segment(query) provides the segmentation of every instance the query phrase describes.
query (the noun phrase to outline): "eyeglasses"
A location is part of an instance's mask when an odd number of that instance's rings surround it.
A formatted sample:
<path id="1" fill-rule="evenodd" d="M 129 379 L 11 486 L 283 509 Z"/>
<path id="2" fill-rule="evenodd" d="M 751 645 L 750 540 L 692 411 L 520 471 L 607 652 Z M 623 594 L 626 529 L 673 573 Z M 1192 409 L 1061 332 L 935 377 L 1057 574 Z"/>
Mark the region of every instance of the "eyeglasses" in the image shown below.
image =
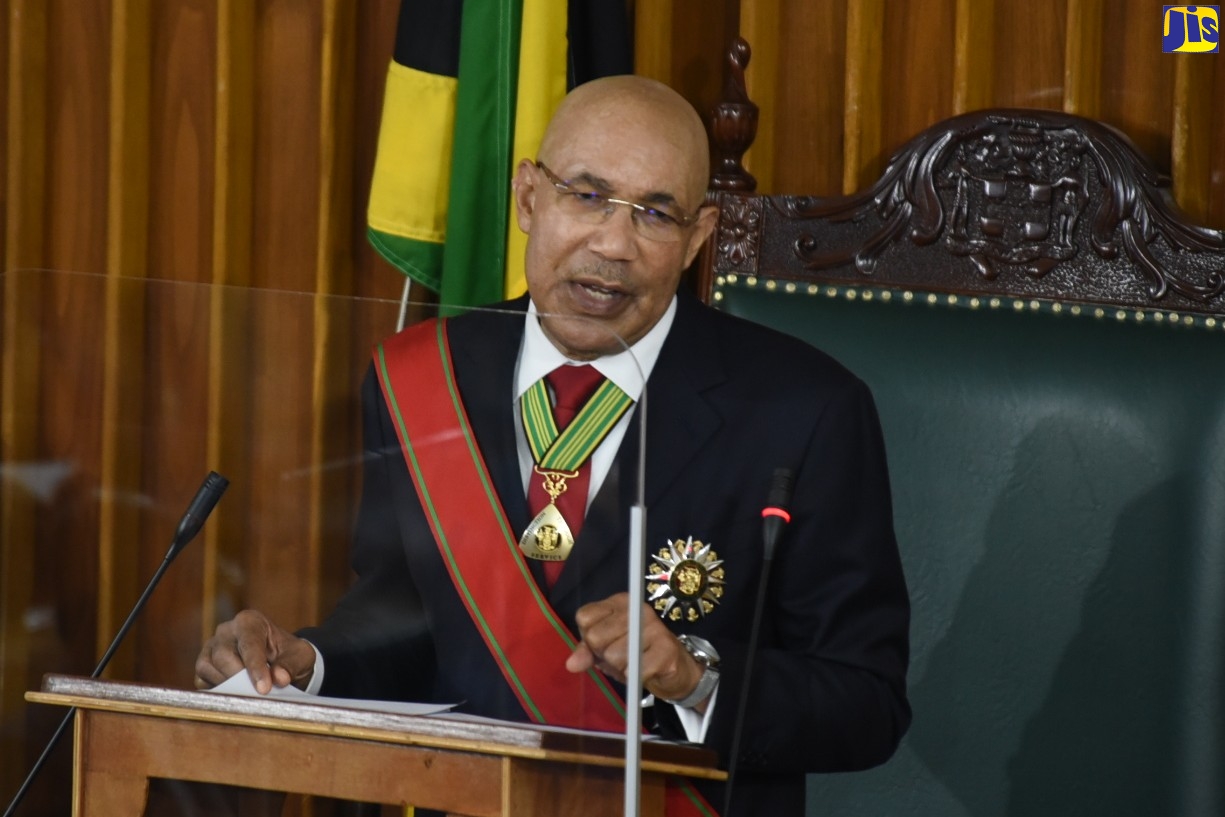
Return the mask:
<path id="1" fill-rule="evenodd" d="M 582 222 L 596 224 L 607 221 L 619 205 L 625 205 L 631 209 L 631 221 L 638 235 L 653 241 L 674 242 L 682 238 L 684 229 L 694 223 L 698 218 L 697 214 L 674 213 L 658 207 L 609 196 L 600 192 L 575 185 L 558 177 L 541 162 L 536 160 L 535 164 L 552 184 L 559 194 L 559 209 L 568 216 Z"/>

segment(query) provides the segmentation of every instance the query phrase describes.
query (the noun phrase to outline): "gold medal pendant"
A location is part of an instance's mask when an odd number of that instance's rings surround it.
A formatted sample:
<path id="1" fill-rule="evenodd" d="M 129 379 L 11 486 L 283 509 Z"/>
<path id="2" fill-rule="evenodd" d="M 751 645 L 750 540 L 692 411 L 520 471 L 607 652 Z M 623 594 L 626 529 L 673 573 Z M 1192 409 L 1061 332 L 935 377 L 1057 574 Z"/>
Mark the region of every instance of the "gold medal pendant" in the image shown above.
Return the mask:
<path id="1" fill-rule="evenodd" d="M 569 526 L 555 504 L 556 500 L 567 488 L 566 479 L 576 477 L 578 472 L 567 472 L 547 471 L 535 466 L 534 470 L 544 478 L 543 486 L 551 501 L 529 524 L 519 540 L 519 548 L 526 557 L 543 561 L 564 561 L 569 556 L 575 541 Z"/>

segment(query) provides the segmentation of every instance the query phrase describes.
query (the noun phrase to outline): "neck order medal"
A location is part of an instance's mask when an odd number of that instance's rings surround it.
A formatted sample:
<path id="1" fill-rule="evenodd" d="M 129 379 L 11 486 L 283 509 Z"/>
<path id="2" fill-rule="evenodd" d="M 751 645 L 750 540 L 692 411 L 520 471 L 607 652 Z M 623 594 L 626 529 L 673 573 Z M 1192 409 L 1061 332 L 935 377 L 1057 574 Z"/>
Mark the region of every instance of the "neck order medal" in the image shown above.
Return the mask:
<path id="1" fill-rule="evenodd" d="M 632 404 L 633 400 L 611 381 L 603 381 L 564 430 L 559 432 L 553 413 L 546 383 L 542 380 L 534 384 L 520 399 L 520 409 L 526 438 L 535 463 L 533 478 L 540 477 L 550 500 L 525 529 L 519 541 L 519 548 L 526 557 L 544 561 L 563 561 L 570 555 L 575 539 L 570 526 L 556 506 L 556 501 L 567 489 L 567 480 L 577 476 L 579 470 Z"/>
<path id="2" fill-rule="evenodd" d="M 519 547 L 526 557 L 544 561 L 563 561 L 568 557 L 575 541 L 569 526 L 556 505 L 557 498 L 567 490 L 566 480 L 577 475 L 577 471 L 564 472 L 543 470 L 537 464 L 533 469 L 534 473 L 542 477 L 544 489 L 550 497 L 550 502 L 529 524 L 519 540 Z"/>

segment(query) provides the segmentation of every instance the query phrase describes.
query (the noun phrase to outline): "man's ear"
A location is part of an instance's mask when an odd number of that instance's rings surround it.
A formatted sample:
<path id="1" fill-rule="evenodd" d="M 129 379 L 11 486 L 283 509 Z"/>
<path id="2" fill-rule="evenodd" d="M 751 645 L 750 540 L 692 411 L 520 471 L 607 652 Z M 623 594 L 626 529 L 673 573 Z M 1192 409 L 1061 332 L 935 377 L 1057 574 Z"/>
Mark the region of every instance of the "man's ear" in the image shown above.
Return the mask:
<path id="1" fill-rule="evenodd" d="M 525 233 L 530 233 L 531 222 L 534 211 L 536 188 L 535 166 L 533 161 L 529 159 L 524 159 L 519 162 L 514 176 L 512 180 L 512 192 L 516 210 L 516 218 L 520 230 Z"/>
<path id="2" fill-rule="evenodd" d="M 684 267 L 686 268 L 690 265 L 700 249 L 716 227 L 719 213 L 718 208 L 712 205 L 703 205 L 698 212 L 698 219 L 686 245 Z"/>

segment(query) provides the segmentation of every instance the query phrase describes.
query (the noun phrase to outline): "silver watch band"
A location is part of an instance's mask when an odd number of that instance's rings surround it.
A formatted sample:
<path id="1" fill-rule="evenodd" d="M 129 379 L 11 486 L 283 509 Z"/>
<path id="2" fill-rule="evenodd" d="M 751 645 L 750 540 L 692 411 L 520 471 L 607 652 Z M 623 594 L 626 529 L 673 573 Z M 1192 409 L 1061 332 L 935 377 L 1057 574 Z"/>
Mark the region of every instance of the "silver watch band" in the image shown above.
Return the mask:
<path id="1" fill-rule="evenodd" d="M 693 691 L 682 699 L 666 701 L 677 707 L 692 709 L 708 698 L 714 692 L 719 680 L 719 656 L 715 648 L 709 641 L 691 634 L 681 634 L 678 639 L 687 652 L 703 667 L 703 674 Z"/>
<path id="2" fill-rule="evenodd" d="M 713 667 L 704 665 L 702 675 L 694 689 L 690 694 L 681 699 L 665 699 L 666 702 L 681 708 L 692 709 L 705 700 L 714 692 L 719 680 L 719 671 Z"/>

